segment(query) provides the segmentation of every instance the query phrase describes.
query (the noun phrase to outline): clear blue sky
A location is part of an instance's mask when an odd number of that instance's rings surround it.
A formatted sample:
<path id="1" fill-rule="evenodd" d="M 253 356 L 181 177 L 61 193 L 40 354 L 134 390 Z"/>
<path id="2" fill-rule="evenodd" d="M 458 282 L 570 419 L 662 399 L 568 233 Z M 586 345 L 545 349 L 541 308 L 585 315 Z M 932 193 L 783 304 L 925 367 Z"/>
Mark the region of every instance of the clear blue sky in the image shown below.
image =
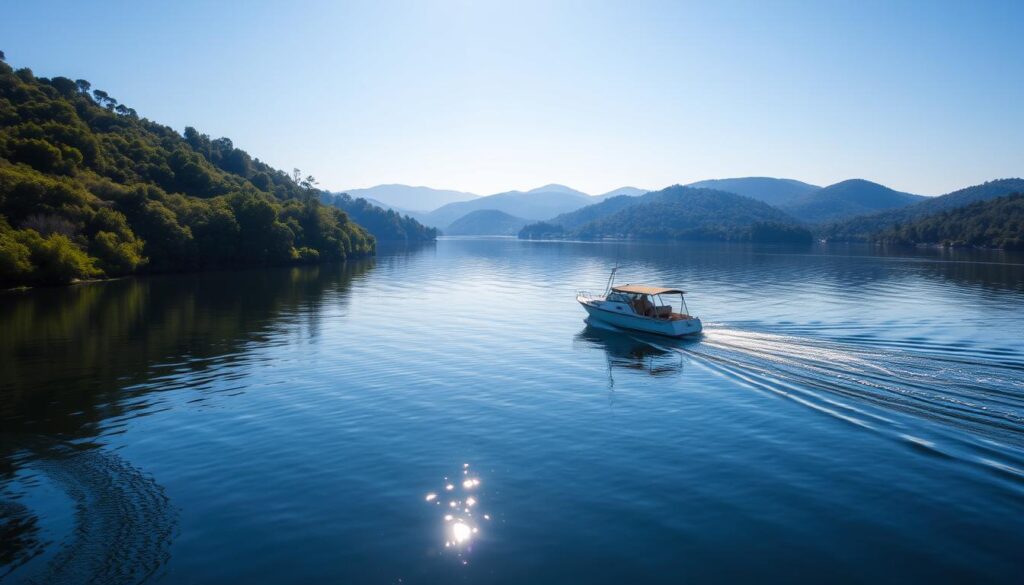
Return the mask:
<path id="1" fill-rule="evenodd" d="M 29 66 L 39 75 L 85 78 L 143 115 L 181 130 L 189 124 L 212 136 L 226 136 L 255 156 L 282 169 L 301 168 L 332 190 L 395 182 L 489 193 L 559 181 L 593 193 L 625 185 L 654 188 L 708 178 L 755 175 L 789 177 L 822 184 L 859 176 L 912 192 L 936 194 L 990 179 L 1024 175 L 1024 2 L 651 2 L 619 1 L 225 2 L 61 2 L 4 0 L 0 22 L 0 46 L 13 66 Z"/>

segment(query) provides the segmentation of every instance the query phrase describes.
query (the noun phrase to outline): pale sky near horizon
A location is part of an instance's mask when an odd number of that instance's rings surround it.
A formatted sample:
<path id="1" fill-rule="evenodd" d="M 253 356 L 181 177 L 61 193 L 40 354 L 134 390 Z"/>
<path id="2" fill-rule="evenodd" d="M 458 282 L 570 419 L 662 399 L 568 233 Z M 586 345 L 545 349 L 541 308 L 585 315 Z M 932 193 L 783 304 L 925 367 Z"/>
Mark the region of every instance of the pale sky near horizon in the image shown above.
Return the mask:
<path id="1" fill-rule="evenodd" d="M 849 178 L 867 178 L 910 193 L 939 194 L 992 179 L 1024 175 L 1024 2 L 519 2 L 465 1 L 378 2 L 21 2 L 3 0 L 0 47 L 13 67 L 29 66 L 37 75 L 85 78 L 144 116 L 180 130 L 190 125 L 214 137 L 226 136 L 251 154 L 285 171 L 297 166 L 333 191 L 396 182 L 489 194 L 558 182 L 595 194 L 625 185 L 651 189 L 704 179 L 757 175 L 792 178 L 823 185 Z"/>

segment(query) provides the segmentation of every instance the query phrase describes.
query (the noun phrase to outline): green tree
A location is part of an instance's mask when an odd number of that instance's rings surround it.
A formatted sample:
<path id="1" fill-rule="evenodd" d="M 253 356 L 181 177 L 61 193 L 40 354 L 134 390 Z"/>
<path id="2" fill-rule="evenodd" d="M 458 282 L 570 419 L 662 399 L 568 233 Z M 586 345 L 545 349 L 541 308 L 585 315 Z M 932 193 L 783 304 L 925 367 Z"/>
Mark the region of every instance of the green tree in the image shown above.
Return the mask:
<path id="1" fill-rule="evenodd" d="M 0 249 L 3 283 L 63 282 L 105 274 L 109 276 L 147 271 L 187 270 L 215 266 L 334 261 L 374 252 L 374 239 L 341 211 L 320 203 L 314 177 L 284 173 L 252 157 L 227 138 L 212 139 L 189 126 L 182 136 L 170 128 L 139 117 L 136 111 L 82 79 L 36 78 L 29 68 L 15 70 L 0 60 L 0 219 L 3 241 Z"/>
<path id="2" fill-rule="evenodd" d="M 33 271 L 30 249 L 16 238 L 10 229 L 4 222 L 0 227 L 0 283 L 11 283 L 24 282 L 30 279 Z"/>
<path id="3" fill-rule="evenodd" d="M 64 284 L 80 279 L 99 276 L 103 273 L 94 266 L 95 261 L 79 248 L 64 234 L 53 234 L 45 238 L 33 230 L 20 230 L 15 233 L 15 238 L 29 249 L 31 262 L 33 266 L 32 281 L 48 284 Z"/>

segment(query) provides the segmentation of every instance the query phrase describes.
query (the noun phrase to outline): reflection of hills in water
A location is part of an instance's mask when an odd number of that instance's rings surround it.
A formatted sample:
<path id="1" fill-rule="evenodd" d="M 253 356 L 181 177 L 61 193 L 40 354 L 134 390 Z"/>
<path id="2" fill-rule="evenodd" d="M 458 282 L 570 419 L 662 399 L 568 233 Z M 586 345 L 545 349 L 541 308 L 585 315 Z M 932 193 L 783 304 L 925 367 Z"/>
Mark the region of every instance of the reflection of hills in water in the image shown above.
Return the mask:
<path id="1" fill-rule="evenodd" d="M 601 348 L 605 351 L 610 369 L 614 368 L 642 372 L 652 376 L 669 376 L 681 374 L 683 368 L 683 354 L 658 347 L 646 341 L 642 334 L 605 329 L 592 325 L 588 325 L 574 338 L 577 342 Z"/>
<path id="2" fill-rule="evenodd" d="M 138 399 L 153 387 L 142 383 L 186 368 L 198 374 L 246 358 L 247 349 L 261 342 L 286 318 L 294 322 L 297 312 L 306 319 L 299 322 L 305 335 L 317 336 L 321 311 L 346 305 L 351 282 L 373 268 L 372 260 L 345 265 L 211 273 L 132 279 L 3 295 L 0 311 L 0 418 L 4 431 L 73 438 L 95 436 L 103 422 L 123 414 L 124 402 L 131 400 L 133 409 L 146 408 Z M 0 459 L 6 457 L 0 445 Z"/>
<path id="3" fill-rule="evenodd" d="M 29 508 L 16 501 L 0 498 L 0 580 L 22 565 L 41 553 L 44 549 L 44 545 L 41 539 L 38 518 Z"/>
<path id="4" fill-rule="evenodd" d="M 125 414 L 154 407 L 154 385 L 145 383 L 186 369 L 193 373 L 191 388 L 201 392 L 221 375 L 221 366 L 251 359 L 252 352 L 286 321 L 311 337 L 319 334 L 321 313 L 347 305 L 351 283 L 373 269 L 373 259 L 341 265 L 134 278 L 62 288 L 3 294 L 0 309 L 0 495 L 0 576 L 31 582 L 137 583 L 151 577 L 167 559 L 177 515 L 160 486 L 151 478 L 101 445 L 98 435 L 113 430 Z M 47 541 L 48 516 L 31 508 L 29 495 L 41 489 L 64 494 L 73 510 L 72 525 Z M 208 376 L 210 384 L 196 384 L 196 377 Z M 170 381 L 161 391 L 176 387 Z"/>

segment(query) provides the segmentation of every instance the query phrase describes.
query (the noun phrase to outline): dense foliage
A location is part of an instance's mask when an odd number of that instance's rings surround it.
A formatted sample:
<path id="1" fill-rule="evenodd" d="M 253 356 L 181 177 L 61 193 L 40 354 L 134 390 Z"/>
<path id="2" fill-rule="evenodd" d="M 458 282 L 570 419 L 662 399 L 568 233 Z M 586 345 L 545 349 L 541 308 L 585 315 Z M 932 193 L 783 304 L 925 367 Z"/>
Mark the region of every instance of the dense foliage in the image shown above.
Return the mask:
<path id="1" fill-rule="evenodd" d="M 1024 194 L 1014 194 L 1007 196 L 978 202 L 959 208 L 935 214 L 885 230 L 875 235 L 873 239 L 878 242 L 900 244 L 941 244 L 947 246 L 967 246 L 1024 250 Z"/>
<path id="2" fill-rule="evenodd" d="M 927 199 L 901 208 L 873 214 L 860 216 L 844 221 L 822 226 L 818 230 L 821 236 L 831 241 L 866 241 L 872 239 L 873 235 L 920 218 L 1017 192 L 1024 192 L 1024 179 L 1010 178 L 992 181 L 966 188 L 937 197 Z"/>
<path id="3" fill-rule="evenodd" d="M 339 194 L 321 193 L 321 200 L 325 203 L 342 210 L 351 218 L 370 232 L 377 240 L 414 242 L 419 241 L 430 241 L 436 239 L 438 233 L 437 229 L 425 226 L 414 219 L 390 209 L 385 209 L 375 205 L 363 198 L 353 198 L 347 194 Z"/>
<path id="4" fill-rule="evenodd" d="M 213 140 L 188 127 L 183 135 L 143 117 L 84 80 L 36 78 L 29 69 L 15 70 L 0 61 L 0 284 L 65 283 L 78 279 L 129 274 L 143 270 L 162 271 L 336 260 L 372 253 L 375 240 L 341 211 L 319 204 L 311 177 L 291 176 L 252 158 L 225 138 Z"/>
<path id="5" fill-rule="evenodd" d="M 599 203 L 561 214 L 548 221 L 552 224 L 560 225 L 567 230 L 575 230 L 591 222 L 608 217 L 626 208 L 644 201 L 642 197 L 623 195 L 607 198 Z"/>
<path id="6" fill-rule="evenodd" d="M 811 233 L 784 213 L 762 202 L 731 193 L 712 190 L 676 186 L 625 200 L 613 198 L 591 207 L 614 211 L 608 214 L 587 208 L 565 216 L 575 219 L 575 215 L 598 217 L 575 229 L 564 227 L 563 236 L 587 239 L 609 238 L 778 242 L 811 242 Z M 554 235 L 548 226 L 533 224 L 523 228 L 519 237 L 549 237 Z M 557 218 L 548 223 L 558 223 Z"/>
<path id="7" fill-rule="evenodd" d="M 521 239 L 556 239 L 563 238 L 565 234 L 565 228 L 561 225 L 555 223 L 545 222 L 542 221 L 526 225 L 520 229 L 517 236 Z"/>

